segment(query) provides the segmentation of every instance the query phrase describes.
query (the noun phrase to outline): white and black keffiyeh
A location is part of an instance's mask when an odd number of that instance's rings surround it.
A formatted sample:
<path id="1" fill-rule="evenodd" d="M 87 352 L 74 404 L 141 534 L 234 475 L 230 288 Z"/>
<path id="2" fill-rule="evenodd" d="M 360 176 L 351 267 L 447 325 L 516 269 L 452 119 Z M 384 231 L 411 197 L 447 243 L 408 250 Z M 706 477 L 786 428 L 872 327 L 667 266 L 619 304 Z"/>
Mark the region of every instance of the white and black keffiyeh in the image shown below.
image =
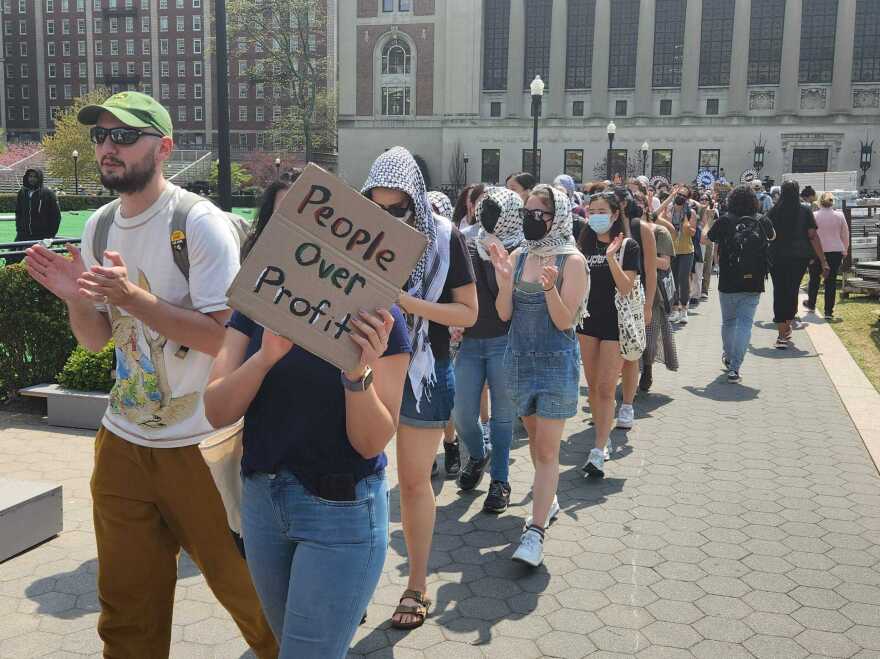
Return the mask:
<path id="1" fill-rule="evenodd" d="M 524 240 L 523 245 L 526 253 L 546 258 L 561 255 L 581 254 L 572 234 L 573 220 L 570 201 L 565 193 L 545 184 L 540 184 L 533 189 L 532 194 L 542 189 L 546 189 L 553 195 L 555 212 L 553 222 L 549 231 L 545 237 L 538 241 L 532 241 Z M 575 319 L 577 323 L 588 316 L 587 305 L 589 294 L 589 280 L 587 290 L 583 300 L 577 309 Z M 590 271 L 585 262 L 585 268 Z"/>
<path id="2" fill-rule="evenodd" d="M 453 214 L 453 206 L 451 201 L 445 193 L 435 190 L 426 192 L 428 199 L 435 213 L 450 220 Z"/>
<path id="3" fill-rule="evenodd" d="M 475 215 L 479 229 L 475 242 L 477 250 L 481 258 L 486 261 L 491 260 L 487 247 L 489 242 L 495 237 L 510 253 L 523 242 L 523 224 L 519 211 L 523 206 L 523 202 L 518 194 L 506 188 L 496 187 L 489 187 L 479 201 L 475 210 Z M 492 233 L 488 233 L 482 226 L 482 217 L 484 212 L 495 212 L 494 209 L 486 211 L 492 205 L 488 202 L 493 202 L 500 211 L 496 224 Z"/>
<path id="4" fill-rule="evenodd" d="M 407 292 L 414 297 L 435 303 L 440 297 L 449 271 L 452 222 L 432 212 L 422 173 L 410 152 L 403 147 L 395 146 L 377 157 L 360 192 L 366 193 L 375 188 L 387 188 L 399 190 L 409 196 L 413 205 L 412 226 L 424 235 L 429 243 L 410 276 Z M 410 336 L 413 350 L 409 370 L 409 377 L 418 409 L 425 387 L 433 385 L 436 380 L 434 359 L 428 335 L 429 321 L 420 316 L 414 316 L 410 328 Z"/>

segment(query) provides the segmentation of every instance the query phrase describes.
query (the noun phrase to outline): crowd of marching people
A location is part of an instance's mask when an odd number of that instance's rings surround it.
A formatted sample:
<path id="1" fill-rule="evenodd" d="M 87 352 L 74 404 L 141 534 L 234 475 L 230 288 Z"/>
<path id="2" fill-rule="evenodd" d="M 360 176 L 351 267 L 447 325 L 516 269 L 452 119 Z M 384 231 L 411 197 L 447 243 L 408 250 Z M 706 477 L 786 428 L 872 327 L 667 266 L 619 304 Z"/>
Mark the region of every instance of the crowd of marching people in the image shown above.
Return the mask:
<path id="1" fill-rule="evenodd" d="M 92 493 L 99 562 L 100 633 L 108 656 L 168 656 L 177 554 L 185 548 L 259 657 L 344 657 L 381 576 L 389 541 L 389 493 L 385 449 L 395 436 L 402 529 L 406 544 L 408 582 L 390 623 L 397 629 L 421 627 L 432 608 L 426 581 L 436 513 L 432 478 L 440 469 L 437 452 L 443 444 L 442 470 L 465 492 L 479 487 L 488 471 L 484 513 L 503 514 L 510 504 L 509 458 L 515 425 L 522 422 L 534 470 L 531 509 L 511 558 L 533 568 L 541 565 L 549 526 L 561 509 L 556 495 L 565 422 L 578 414 L 582 371 L 596 437 L 583 468 L 585 478 L 603 478 L 612 454 L 611 430 L 634 428 L 636 390 L 651 391 L 656 363 L 677 371 L 676 329 L 688 324 L 690 309 L 709 300 L 715 271 L 722 315 L 723 364 L 730 382 L 737 383 L 766 276 L 773 276 L 777 348 L 790 347 L 800 281 L 810 268 L 809 309 L 815 309 L 821 275 L 826 277 L 825 314 L 833 314 L 833 276 L 848 246 L 831 198 L 824 194 L 815 215 L 794 182 L 785 182 L 772 206 L 763 192 L 743 185 L 729 191 L 663 184 L 655 188 L 643 177 L 578 185 L 567 174 L 542 184 L 529 173 L 513 173 L 503 185 L 471 184 L 454 200 L 427 188 L 417 163 L 405 147 L 393 147 L 377 157 L 360 192 L 393 217 L 423 233 L 428 243 L 395 306 L 361 311 L 350 337 L 362 351 L 358 368 L 344 372 L 228 306 L 225 291 L 298 174 L 270 184 L 249 235 L 239 249 L 222 212 L 163 179 L 161 166 L 173 149 L 171 120 L 165 108 L 149 97 L 126 91 L 78 114 L 90 129 L 103 184 L 120 196 L 88 220 L 81 247 L 66 258 L 38 244 L 27 251 L 30 275 L 66 303 L 73 331 L 82 345 L 98 351 L 113 337 L 117 346 L 117 384 L 96 440 Z M 228 533 L 226 511 L 196 446 L 216 430 L 243 420 L 241 548 Z M 188 259 L 182 267 L 178 254 L 180 221 Z"/>

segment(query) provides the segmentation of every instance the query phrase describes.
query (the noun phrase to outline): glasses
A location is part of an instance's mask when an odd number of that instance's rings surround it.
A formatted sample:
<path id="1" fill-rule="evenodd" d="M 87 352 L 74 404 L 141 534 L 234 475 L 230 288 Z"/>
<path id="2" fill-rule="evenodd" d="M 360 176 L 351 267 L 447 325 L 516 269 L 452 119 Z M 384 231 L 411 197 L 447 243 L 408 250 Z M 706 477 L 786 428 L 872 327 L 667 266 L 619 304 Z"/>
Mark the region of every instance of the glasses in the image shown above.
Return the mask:
<path id="1" fill-rule="evenodd" d="M 545 210 L 537 209 L 520 208 L 518 211 L 519 218 L 523 220 L 529 218 L 533 220 L 546 222 L 553 219 L 554 213 Z M 549 218 L 545 217 L 549 215 Z"/>
<path id="2" fill-rule="evenodd" d="M 596 193 L 589 196 L 588 200 L 597 199 L 617 199 L 617 194 L 612 190 L 608 190 Z"/>
<path id="3" fill-rule="evenodd" d="M 145 132 L 139 129 L 127 127 L 106 128 L 95 126 L 90 129 L 90 137 L 92 142 L 98 145 L 103 144 L 107 137 L 109 136 L 113 144 L 120 145 L 131 145 L 138 141 L 142 136 L 163 138 L 161 134 Z"/>
<path id="4" fill-rule="evenodd" d="M 397 219 L 401 219 L 405 217 L 410 210 L 409 204 L 403 205 L 393 205 L 387 206 L 380 204 L 378 204 L 381 208 Z"/>

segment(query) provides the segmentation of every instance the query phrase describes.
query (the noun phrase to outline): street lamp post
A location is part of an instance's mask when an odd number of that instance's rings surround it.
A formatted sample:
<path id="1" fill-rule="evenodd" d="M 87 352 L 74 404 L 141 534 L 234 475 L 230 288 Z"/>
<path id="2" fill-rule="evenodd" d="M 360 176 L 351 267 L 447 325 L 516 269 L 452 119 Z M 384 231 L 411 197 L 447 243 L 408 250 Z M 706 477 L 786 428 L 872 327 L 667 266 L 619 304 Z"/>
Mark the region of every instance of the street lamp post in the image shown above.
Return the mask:
<path id="1" fill-rule="evenodd" d="M 646 174 L 646 167 L 649 149 L 649 145 L 646 140 L 641 146 L 642 166 L 642 175 L 645 176 Z"/>
<path id="2" fill-rule="evenodd" d="M 606 129 L 608 140 L 608 151 L 606 157 L 606 179 L 610 181 L 612 176 L 611 169 L 611 163 L 613 143 L 616 133 L 616 126 L 612 120 L 607 125 Z"/>
<path id="3" fill-rule="evenodd" d="M 75 186 L 75 194 L 79 195 L 78 174 L 78 162 L 79 154 L 78 150 L 73 150 L 71 155 L 73 159 L 74 164 Z"/>
<path id="4" fill-rule="evenodd" d="M 765 143 L 761 135 L 759 135 L 758 141 L 754 143 L 753 162 L 753 167 L 757 173 L 760 173 L 764 165 L 765 153 Z"/>
<path id="5" fill-rule="evenodd" d="M 869 144 L 866 137 L 866 141 L 860 143 L 861 148 L 860 153 L 860 162 L 859 167 L 862 172 L 862 175 L 860 181 L 860 187 L 864 186 L 867 172 L 871 167 L 872 163 L 873 141 L 872 140 Z"/>
<path id="6" fill-rule="evenodd" d="M 275 162 L 274 160 L 274 165 L 276 169 L 276 179 L 280 179 L 280 171 L 281 161 L 280 157 L 276 157 Z"/>
<path id="7" fill-rule="evenodd" d="M 540 76 L 536 75 L 530 85 L 530 90 L 532 102 L 531 109 L 533 120 L 532 169 L 532 173 L 537 181 L 540 177 L 537 163 L 538 135 L 538 120 L 540 116 L 542 107 L 542 98 L 544 91 L 545 85 Z"/>
<path id="8" fill-rule="evenodd" d="M 468 181 L 468 169 L 469 157 L 467 153 L 463 153 L 464 175 L 464 185 L 467 185 Z"/>

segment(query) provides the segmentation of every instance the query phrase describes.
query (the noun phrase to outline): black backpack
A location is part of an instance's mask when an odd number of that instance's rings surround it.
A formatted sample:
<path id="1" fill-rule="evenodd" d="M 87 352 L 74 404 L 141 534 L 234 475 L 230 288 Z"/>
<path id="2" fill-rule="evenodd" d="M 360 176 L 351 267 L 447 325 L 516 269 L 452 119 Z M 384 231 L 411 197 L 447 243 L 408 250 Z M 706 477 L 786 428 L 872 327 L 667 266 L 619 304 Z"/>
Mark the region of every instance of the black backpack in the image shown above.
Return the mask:
<path id="1" fill-rule="evenodd" d="M 769 238 L 764 227 L 756 217 L 744 216 L 735 221 L 732 233 L 725 243 L 725 255 L 729 268 L 731 280 L 736 284 L 747 286 L 753 282 L 766 279 L 769 269 Z"/>

